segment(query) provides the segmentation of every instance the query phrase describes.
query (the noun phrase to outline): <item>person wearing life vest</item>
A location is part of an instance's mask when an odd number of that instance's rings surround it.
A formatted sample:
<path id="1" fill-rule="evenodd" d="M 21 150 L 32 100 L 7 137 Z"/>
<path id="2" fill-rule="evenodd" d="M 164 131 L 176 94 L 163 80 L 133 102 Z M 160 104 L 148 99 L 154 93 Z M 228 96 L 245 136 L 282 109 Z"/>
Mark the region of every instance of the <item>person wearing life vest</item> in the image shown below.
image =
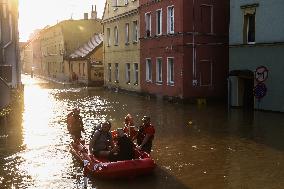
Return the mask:
<path id="1" fill-rule="evenodd" d="M 144 116 L 142 119 L 142 124 L 139 129 L 137 136 L 136 135 L 138 147 L 139 149 L 144 151 L 148 153 L 150 153 L 152 148 L 152 142 L 154 138 L 155 130 L 154 126 L 152 125 L 150 121 L 150 117 L 148 116 Z"/>
<path id="2" fill-rule="evenodd" d="M 122 128 L 118 128 L 116 131 L 117 135 L 117 145 L 118 149 L 117 153 L 112 154 L 109 159 L 109 160 L 114 161 L 130 160 L 134 158 L 134 144 L 130 139 L 125 133 L 123 129 Z"/>
<path id="3" fill-rule="evenodd" d="M 137 130 L 136 132 L 135 127 L 133 119 L 131 115 L 132 114 L 127 114 L 125 118 L 124 125 L 124 133 L 126 133 L 131 140 L 134 140 L 134 138 L 137 134 Z"/>
<path id="4" fill-rule="evenodd" d="M 67 127 L 70 134 L 74 141 L 76 141 L 82 137 L 81 134 L 81 132 L 84 132 L 83 122 L 82 121 L 82 117 L 80 115 L 80 110 L 78 108 L 74 108 L 71 113 L 68 114 L 67 119 Z"/>
<path id="5" fill-rule="evenodd" d="M 100 129 L 96 130 L 90 141 L 89 149 L 91 153 L 98 157 L 107 158 L 109 158 L 110 154 L 115 152 L 117 150 L 114 146 L 112 135 L 110 131 L 111 127 L 111 125 L 110 121 L 105 121 L 107 122 L 102 123 Z"/>

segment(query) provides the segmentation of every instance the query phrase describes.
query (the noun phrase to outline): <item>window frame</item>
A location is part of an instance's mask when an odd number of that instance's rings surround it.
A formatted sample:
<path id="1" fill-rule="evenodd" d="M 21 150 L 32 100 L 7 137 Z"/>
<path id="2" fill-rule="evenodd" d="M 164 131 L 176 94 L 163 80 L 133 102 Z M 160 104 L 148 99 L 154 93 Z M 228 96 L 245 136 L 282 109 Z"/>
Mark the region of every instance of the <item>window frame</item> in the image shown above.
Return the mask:
<path id="1" fill-rule="evenodd" d="M 167 57 L 167 85 L 174 86 L 174 57 Z M 170 66 L 169 61 L 170 59 L 173 60 L 172 63 L 172 70 L 169 69 Z M 172 74 L 172 79 L 171 77 Z"/>
<path id="2" fill-rule="evenodd" d="M 136 43 L 138 42 L 138 37 L 139 39 L 138 32 L 138 20 L 134 20 L 136 21 L 133 21 L 133 42 Z"/>
<path id="3" fill-rule="evenodd" d="M 111 82 L 112 80 L 112 67 L 111 63 L 108 63 L 108 82 Z"/>
<path id="4" fill-rule="evenodd" d="M 146 82 L 152 82 L 152 62 L 151 58 L 146 58 L 146 64 L 145 68 L 146 74 L 145 72 L 146 76 Z"/>
<path id="5" fill-rule="evenodd" d="M 175 12 L 174 9 L 174 5 L 170 5 L 172 6 L 168 6 L 167 9 L 167 33 L 170 34 L 174 34 L 175 27 L 174 24 L 175 24 L 174 13 Z M 171 12 L 168 10 L 172 9 L 173 11 L 172 10 L 173 15 L 171 16 L 169 13 Z M 171 19 L 172 17 L 172 21 Z"/>
<path id="6" fill-rule="evenodd" d="M 151 32 L 152 34 L 151 27 L 152 29 L 151 16 L 151 12 L 146 12 L 145 15 L 145 31 L 146 37 L 151 37 Z M 149 34 L 148 32 L 149 30 Z"/>
<path id="7" fill-rule="evenodd" d="M 114 69 L 115 73 L 115 83 L 119 83 L 119 64 L 117 63 L 115 63 L 115 69 L 114 67 L 115 71 Z"/>
<path id="8" fill-rule="evenodd" d="M 125 66 L 125 78 L 126 84 L 130 84 L 131 82 L 131 67 L 130 63 L 126 63 Z"/>
<path id="9" fill-rule="evenodd" d="M 134 69 L 133 68 L 134 72 L 134 85 L 138 85 L 139 83 L 139 67 L 138 63 L 134 63 L 133 65 Z M 137 68 L 136 70 L 136 66 L 137 64 Z"/>
<path id="10" fill-rule="evenodd" d="M 162 19 L 163 21 L 162 17 L 163 19 L 162 14 L 162 8 L 158 9 L 156 11 L 156 35 L 158 36 L 162 35 L 163 31 L 162 33 Z M 158 13 L 160 12 L 160 14 L 158 17 Z M 160 25 L 158 21 L 158 20 L 160 20 Z M 160 29 L 160 33 L 158 29 L 158 27 Z"/>
<path id="11" fill-rule="evenodd" d="M 109 47 L 111 44 L 111 32 L 110 28 L 107 28 L 107 46 Z"/>
<path id="12" fill-rule="evenodd" d="M 118 32 L 118 28 L 116 25 L 114 28 L 114 45 L 117 46 L 118 46 L 119 41 L 118 37 L 119 39 Z"/>
<path id="13" fill-rule="evenodd" d="M 126 23 L 125 26 L 125 44 L 128 45 L 130 40 L 129 33 L 129 23 Z"/>
<path id="14" fill-rule="evenodd" d="M 163 80 L 162 73 L 163 68 L 162 70 L 162 57 L 157 57 L 156 60 L 156 83 L 158 84 L 162 84 Z M 160 60 L 159 64 L 158 61 L 158 60 Z"/>

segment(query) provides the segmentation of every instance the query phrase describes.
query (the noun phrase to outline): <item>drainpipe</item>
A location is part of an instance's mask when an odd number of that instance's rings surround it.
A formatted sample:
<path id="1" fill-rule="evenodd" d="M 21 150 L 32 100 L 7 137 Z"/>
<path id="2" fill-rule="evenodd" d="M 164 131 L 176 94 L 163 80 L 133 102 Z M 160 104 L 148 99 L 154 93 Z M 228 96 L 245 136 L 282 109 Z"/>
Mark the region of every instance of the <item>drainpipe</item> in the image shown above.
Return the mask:
<path id="1" fill-rule="evenodd" d="M 192 69 L 193 67 L 193 76 L 192 85 L 195 86 L 196 86 L 197 83 L 195 83 L 196 81 L 195 82 L 196 78 L 196 73 L 195 68 L 196 70 L 196 64 L 195 49 L 195 0 L 193 0 L 193 48 L 192 52 L 193 64 Z"/>
<path id="2" fill-rule="evenodd" d="M 227 91 L 228 89 L 227 93 L 228 97 L 227 95 L 227 106 L 228 110 L 230 110 L 231 104 L 231 82 L 230 75 L 227 79 L 227 88 L 228 86 Z"/>

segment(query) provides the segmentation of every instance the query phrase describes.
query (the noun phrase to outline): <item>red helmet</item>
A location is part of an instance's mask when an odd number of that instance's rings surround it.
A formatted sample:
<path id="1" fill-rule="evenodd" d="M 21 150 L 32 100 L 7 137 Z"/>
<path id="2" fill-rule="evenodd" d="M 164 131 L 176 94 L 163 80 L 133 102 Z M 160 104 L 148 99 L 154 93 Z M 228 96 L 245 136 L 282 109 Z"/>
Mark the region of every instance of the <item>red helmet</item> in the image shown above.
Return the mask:
<path id="1" fill-rule="evenodd" d="M 74 113 L 78 113 L 79 114 L 80 113 L 80 109 L 79 108 L 75 108 L 72 110 Z"/>

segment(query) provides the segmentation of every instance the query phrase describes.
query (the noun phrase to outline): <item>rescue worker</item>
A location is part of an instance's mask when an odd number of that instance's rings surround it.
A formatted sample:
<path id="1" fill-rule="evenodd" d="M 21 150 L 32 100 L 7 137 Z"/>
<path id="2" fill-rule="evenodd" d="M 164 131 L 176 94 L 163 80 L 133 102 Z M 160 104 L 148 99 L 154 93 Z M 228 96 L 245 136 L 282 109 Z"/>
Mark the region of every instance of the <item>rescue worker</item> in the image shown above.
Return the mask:
<path id="1" fill-rule="evenodd" d="M 133 119 L 131 115 L 132 114 L 127 114 L 125 118 L 124 125 L 124 130 L 123 128 L 124 132 L 128 135 L 128 138 L 129 136 L 131 140 L 134 140 L 134 138 L 137 134 L 137 130 L 136 132 L 135 127 Z"/>
<path id="2" fill-rule="evenodd" d="M 130 160 L 134 158 L 134 145 L 133 143 L 126 134 L 125 134 L 123 129 L 122 128 L 118 128 L 116 131 L 117 131 L 117 145 L 118 149 L 117 153 L 112 154 L 110 158 L 111 161 L 115 161 Z"/>
<path id="3" fill-rule="evenodd" d="M 110 121 L 107 121 L 101 124 L 101 128 L 95 131 L 90 141 L 89 149 L 91 153 L 98 157 L 106 158 L 108 159 L 111 153 L 113 153 L 117 151 L 117 148 L 114 148 L 114 145 L 112 135 L 110 131 L 111 127 L 111 125 Z"/>
<path id="4" fill-rule="evenodd" d="M 152 142 L 154 138 L 155 130 L 154 126 L 152 125 L 150 121 L 150 117 L 148 116 L 144 116 L 142 119 L 142 124 L 139 129 L 137 136 L 136 135 L 138 147 L 139 149 L 144 151 L 150 154 L 152 147 Z"/>
<path id="5" fill-rule="evenodd" d="M 76 141 L 82 137 L 81 134 L 81 132 L 84 132 L 83 122 L 82 121 L 82 117 L 80 115 L 80 111 L 78 108 L 74 108 L 71 113 L 68 114 L 67 118 L 67 122 L 68 130 L 70 133 L 73 140 Z"/>

